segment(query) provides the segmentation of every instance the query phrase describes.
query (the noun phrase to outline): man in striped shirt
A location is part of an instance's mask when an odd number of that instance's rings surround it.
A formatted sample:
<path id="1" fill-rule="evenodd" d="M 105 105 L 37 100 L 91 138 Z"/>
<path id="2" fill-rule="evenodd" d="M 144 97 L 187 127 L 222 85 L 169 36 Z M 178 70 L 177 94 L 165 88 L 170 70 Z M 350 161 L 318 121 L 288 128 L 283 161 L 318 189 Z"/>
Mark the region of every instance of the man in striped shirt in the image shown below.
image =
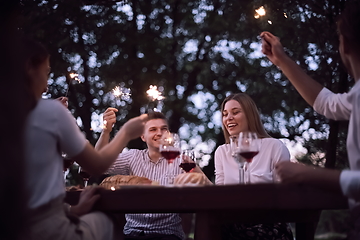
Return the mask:
<path id="1" fill-rule="evenodd" d="M 117 174 L 124 175 L 132 175 L 145 177 L 153 181 L 156 181 L 163 185 L 167 183 L 166 175 L 169 165 L 165 158 L 163 158 L 159 150 L 160 140 L 163 134 L 168 131 L 168 124 L 167 120 L 163 114 L 159 112 L 148 113 L 149 117 L 145 125 L 144 132 L 141 138 L 147 145 L 148 148 L 143 150 L 131 149 L 126 152 L 120 153 L 114 164 L 110 167 L 106 173 L 113 175 Z M 150 213 L 146 214 L 126 214 L 126 223 L 124 227 L 125 240 L 145 239 L 158 240 L 182 240 L 186 238 L 181 223 L 181 218 L 178 213 Z M 108 108 L 104 113 L 103 118 L 106 123 L 95 148 L 99 149 L 106 145 L 110 139 L 110 134 L 113 125 L 116 121 L 116 113 L 118 110 L 114 108 Z M 182 173 L 181 168 L 175 168 L 173 173 L 178 174 Z"/>

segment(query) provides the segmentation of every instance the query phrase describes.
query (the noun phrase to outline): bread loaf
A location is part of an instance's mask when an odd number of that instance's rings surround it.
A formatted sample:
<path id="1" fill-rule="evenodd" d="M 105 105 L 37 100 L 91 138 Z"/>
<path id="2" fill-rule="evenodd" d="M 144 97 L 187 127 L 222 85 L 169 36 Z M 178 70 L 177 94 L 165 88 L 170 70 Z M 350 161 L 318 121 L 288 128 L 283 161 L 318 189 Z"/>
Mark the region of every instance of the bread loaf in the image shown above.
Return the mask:
<path id="1" fill-rule="evenodd" d="M 174 185 L 205 185 L 207 184 L 207 180 L 205 175 L 203 173 L 199 173 L 192 172 L 188 173 L 184 173 L 177 175 L 174 181 Z"/>
<path id="2" fill-rule="evenodd" d="M 118 189 L 123 185 L 152 185 L 153 183 L 154 182 L 148 179 L 148 178 L 136 176 L 124 175 L 113 175 L 115 176 L 110 176 L 104 179 L 100 184 L 101 187 L 111 190 Z"/>

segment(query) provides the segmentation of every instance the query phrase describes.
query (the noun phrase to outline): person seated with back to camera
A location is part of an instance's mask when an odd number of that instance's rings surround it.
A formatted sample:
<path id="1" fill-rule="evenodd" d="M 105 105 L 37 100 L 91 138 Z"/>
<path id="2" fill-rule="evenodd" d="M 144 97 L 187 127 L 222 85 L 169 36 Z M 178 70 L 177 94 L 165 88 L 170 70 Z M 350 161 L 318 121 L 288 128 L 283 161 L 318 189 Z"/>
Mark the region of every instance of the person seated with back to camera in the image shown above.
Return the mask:
<path id="1" fill-rule="evenodd" d="M 22 66 L 25 72 L 30 97 L 29 101 L 34 103 L 26 121 L 24 137 L 25 152 L 24 156 L 25 164 L 25 188 L 28 194 L 27 208 L 29 209 L 29 231 L 26 235 L 29 239 L 74 240 L 78 239 L 101 240 L 110 240 L 116 238 L 112 220 L 105 214 L 99 211 L 88 213 L 98 198 L 95 188 L 86 188 L 81 194 L 80 203 L 68 210 L 73 214 L 70 218 L 63 206 L 65 191 L 63 176 L 63 160 L 60 152 L 65 153 L 92 174 L 102 174 L 113 163 L 117 156 L 130 140 L 139 137 L 143 130 L 147 115 L 134 118 L 125 123 L 110 144 L 101 150 L 95 150 L 78 128 L 75 120 L 59 100 L 42 99 L 42 93 L 46 90 L 48 77 L 50 70 L 49 54 L 43 44 L 24 38 L 21 42 L 20 50 L 25 60 Z"/>

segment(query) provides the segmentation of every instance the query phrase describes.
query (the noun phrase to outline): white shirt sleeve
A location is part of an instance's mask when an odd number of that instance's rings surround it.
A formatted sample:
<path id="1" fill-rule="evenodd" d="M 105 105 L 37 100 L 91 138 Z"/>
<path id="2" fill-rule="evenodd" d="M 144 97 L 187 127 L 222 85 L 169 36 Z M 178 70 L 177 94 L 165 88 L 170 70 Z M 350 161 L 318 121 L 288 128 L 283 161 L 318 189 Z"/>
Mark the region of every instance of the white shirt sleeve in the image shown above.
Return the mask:
<path id="1" fill-rule="evenodd" d="M 351 198 L 357 201 L 360 201 L 360 171 L 347 170 L 343 170 L 341 173 L 340 178 L 340 183 L 343 194 L 349 198 Z"/>
<path id="2" fill-rule="evenodd" d="M 320 92 L 315 100 L 313 107 L 315 111 L 321 114 L 330 119 L 337 120 L 349 120 L 352 108 L 352 105 L 349 98 L 349 93 L 337 94 L 336 94 L 332 92 L 328 89 L 327 88 L 323 88 Z"/>

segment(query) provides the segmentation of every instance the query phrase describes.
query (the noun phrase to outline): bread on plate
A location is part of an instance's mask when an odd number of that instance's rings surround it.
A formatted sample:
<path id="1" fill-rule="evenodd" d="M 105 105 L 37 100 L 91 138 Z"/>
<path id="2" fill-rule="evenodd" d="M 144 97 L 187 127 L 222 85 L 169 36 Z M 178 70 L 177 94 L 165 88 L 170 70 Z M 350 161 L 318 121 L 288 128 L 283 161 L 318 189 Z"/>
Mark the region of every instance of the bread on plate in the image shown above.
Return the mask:
<path id="1" fill-rule="evenodd" d="M 103 187 L 103 188 L 111 190 L 118 189 L 122 186 L 127 185 L 157 185 L 157 182 L 156 182 L 144 177 L 125 175 L 113 175 L 115 176 L 110 176 L 106 178 L 101 182 L 99 186 Z"/>

